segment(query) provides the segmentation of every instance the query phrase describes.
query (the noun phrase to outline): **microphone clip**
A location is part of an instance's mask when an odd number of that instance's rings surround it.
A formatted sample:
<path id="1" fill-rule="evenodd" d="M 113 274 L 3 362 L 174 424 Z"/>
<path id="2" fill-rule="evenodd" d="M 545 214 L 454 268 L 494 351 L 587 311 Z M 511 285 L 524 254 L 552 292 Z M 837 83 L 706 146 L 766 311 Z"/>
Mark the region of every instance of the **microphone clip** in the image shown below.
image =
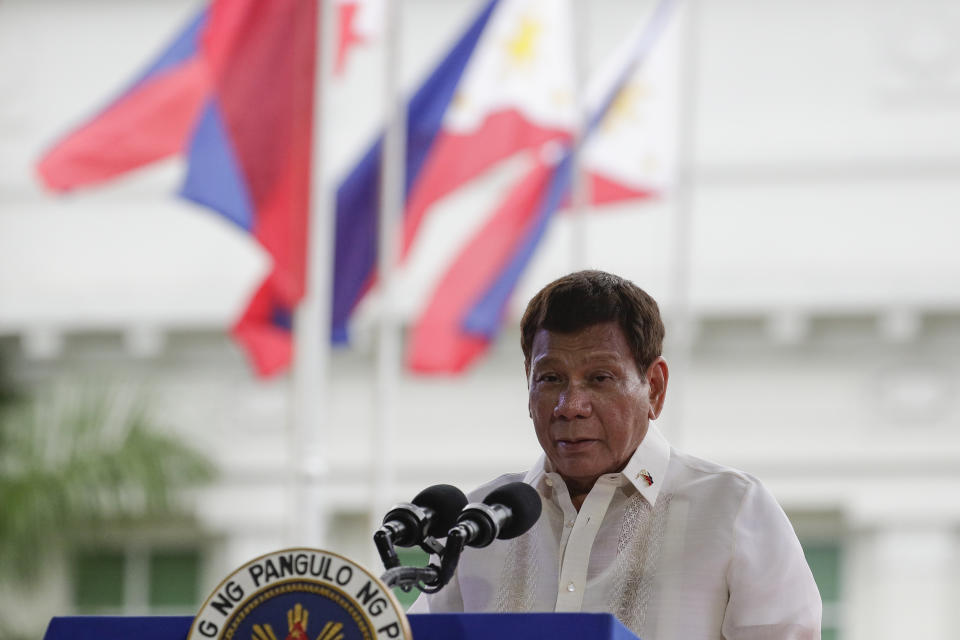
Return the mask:
<path id="1" fill-rule="evenodd" d="M 450 544 L 445 545 L 432 536 L 425 536 L 418 546 L 427 553 L 441 558 L 441 565 L 431 563 L 424 567 L 401 566 L 392 541 L 382 527 L 374 534 L 374 540 L 386 570 L 380 578 L 388 587 L 398 587 L 405 592 L 409 592 L 415 587 L 426 593 L 436 592 L 451 579 L 460 553 L 449 567 Z"/>

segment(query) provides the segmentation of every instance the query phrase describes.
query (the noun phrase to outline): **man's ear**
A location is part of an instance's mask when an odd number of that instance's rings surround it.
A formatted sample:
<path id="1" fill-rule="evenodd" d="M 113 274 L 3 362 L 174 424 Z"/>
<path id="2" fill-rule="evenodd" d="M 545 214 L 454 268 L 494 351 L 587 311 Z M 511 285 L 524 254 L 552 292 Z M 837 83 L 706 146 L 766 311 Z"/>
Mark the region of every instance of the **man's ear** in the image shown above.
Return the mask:
<path id="1" fill-rule="evenodd" d="M 660 414 L 664 405 L 665 397 L 669 376 L 669 371 L 666 362 L 662 357 L 658 357 L 647 369 L 646 374 L 649 390 L 649 404 L 648 417 L 652 420 L 657 418 Z"/>

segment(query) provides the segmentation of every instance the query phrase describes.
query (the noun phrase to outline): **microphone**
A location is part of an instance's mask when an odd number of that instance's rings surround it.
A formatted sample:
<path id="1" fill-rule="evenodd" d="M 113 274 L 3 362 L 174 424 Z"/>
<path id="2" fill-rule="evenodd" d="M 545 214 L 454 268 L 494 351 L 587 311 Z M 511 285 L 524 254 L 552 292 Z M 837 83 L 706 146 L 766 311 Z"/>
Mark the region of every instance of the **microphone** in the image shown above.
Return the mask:
<path id="1" fill-rule="evenodd" d="M 456 520 L 456 526 L 450 530 L 450 536 L 455 532 L 463 538 L 465 545 L 481 548 L 489 545 L 495 539 L 511 539 L 524 533 L 532 527 L 540 517 L 542 509 L 541 498 L 534 488 L 522 482 L 512 482 L 493 491 L 480 503 L 471 503 L 465 507 Z"/>
<path id="2" fill-rule="evenodd" d="M 462 491 L 452 485 L 440 484 L 426 488 L 413 498 L 412 503 L 401 503 L 396 505 L 385 515 L 382 525 L 374 537 L 386 535 L 394 545 L 404 547 L 419 545 L 427 536 L 442 537 L 454 524 L 458 514 L 467 503 L 467 498 Z"/>

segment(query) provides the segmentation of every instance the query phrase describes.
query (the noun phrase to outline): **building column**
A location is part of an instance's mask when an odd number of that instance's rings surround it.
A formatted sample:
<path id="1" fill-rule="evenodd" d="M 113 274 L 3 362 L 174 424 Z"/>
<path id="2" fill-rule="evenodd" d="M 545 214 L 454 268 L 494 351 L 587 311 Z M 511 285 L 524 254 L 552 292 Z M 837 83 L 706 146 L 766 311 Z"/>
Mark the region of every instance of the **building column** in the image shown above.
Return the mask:
<path id="1" fill-rule="evenodd" d="M 845 573 L 847 577 L 847 609 L 842 618 L 843 638 L 851 640 L 901 640 L 905 638 L 923 638 L 927 640 L 949 640 L 957 637 L 960 618 L 957 614 L 960 591 L 958 584 L 958 529 L 955 524 L 940 523 L 899 525 L 891 522 L 878 526 L 861 528 L 853 535 Z"/>

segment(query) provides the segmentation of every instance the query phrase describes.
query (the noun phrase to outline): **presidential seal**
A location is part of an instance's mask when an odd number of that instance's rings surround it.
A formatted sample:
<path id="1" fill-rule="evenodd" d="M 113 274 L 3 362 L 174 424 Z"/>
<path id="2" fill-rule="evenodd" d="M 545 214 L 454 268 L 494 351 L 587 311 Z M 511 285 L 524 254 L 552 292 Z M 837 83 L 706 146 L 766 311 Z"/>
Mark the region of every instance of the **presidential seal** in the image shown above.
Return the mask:
<path id="1" fill-rule="evenodd" d="M 278 551 L 252 560 L 229 575 L 206 600 L 192 624 L 187 640 L 380 640 L 395 639 L 412 640 L 412 635 L 404 612 L 388 587 L 366 569 L 342 556 L 318 549 L 295 548 Z"/>

